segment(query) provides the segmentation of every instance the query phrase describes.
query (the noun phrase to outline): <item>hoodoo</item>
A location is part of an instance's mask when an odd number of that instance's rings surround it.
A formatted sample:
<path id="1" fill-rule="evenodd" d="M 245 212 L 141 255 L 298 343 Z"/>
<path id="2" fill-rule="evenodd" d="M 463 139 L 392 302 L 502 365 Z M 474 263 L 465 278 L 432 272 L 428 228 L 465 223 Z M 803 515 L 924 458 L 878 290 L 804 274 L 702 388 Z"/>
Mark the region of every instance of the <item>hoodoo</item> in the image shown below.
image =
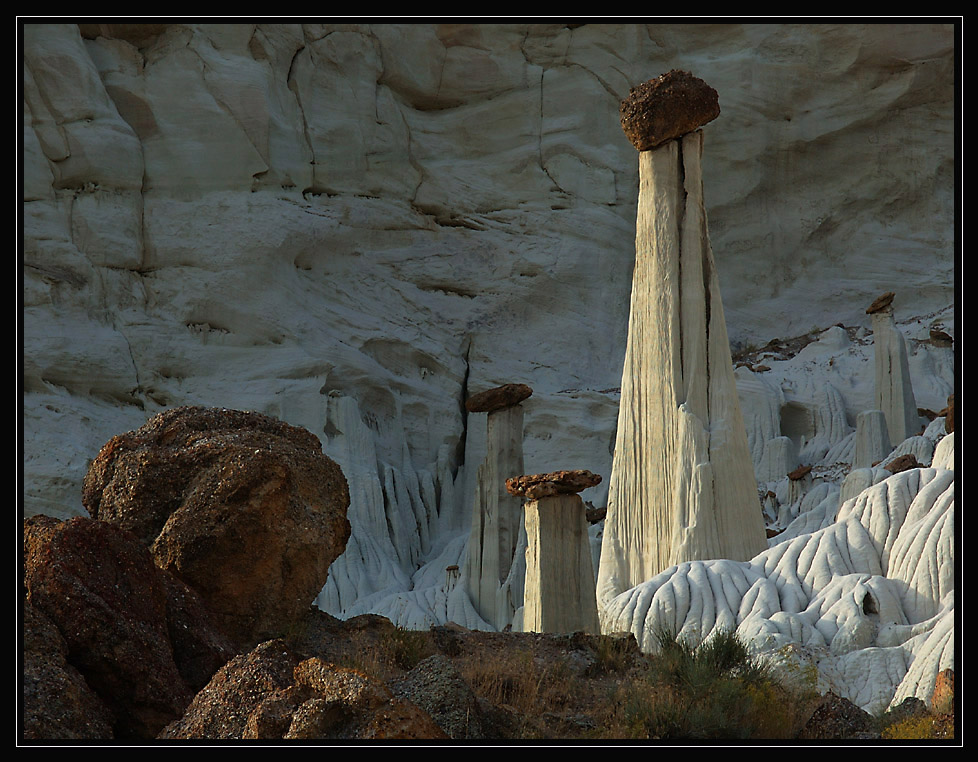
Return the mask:
<path id="1" fill-rule="evenodd" d="M 875 400 L 877 409 L 883 411 L 890 440 L 895 444 L 919 432 L 920 422 L 911 380 L 905 339 L 895 324 L 892 304 L 894 299 L 894 292 L 887 292 L 875 300 L 865 312 L 871 315 L 875 356 Z"/>
<path id="2" fill-rule="evenodd" d="M 524 384 L 506 384 L 474 395 L 466 401 L 467 413 L 487 413 L 487 440 L 485 461 L 479 466 L 468 551 L 464 567 L 466 589 L 475 608 L 485 620 L 500 630 L 512 622 L 513 613 L 523 602 L 511 600 L 510 590 L 504 585 L 515 557 L 522 518 L 522 504 L 520 499 L 505 489 L 507 475 L 523 471 L 523 409 L 520 403 L 532 395 L 532 389 Z"/>
<path id="3" fill-rule="evenodd" d="M 598 635 L 599 624 L 585 506 L 578 492 L 600 483 L 602 477 L 585 470 L 578 470 L 512 477 L 506 481 L 506 489 L 511 495 L 526 498 L 525 519 L 527 537 L 526 568 L 522 630 L 529 632 L 587 632 Z"/>
<path id="4" fill-rule="evenodd" d="M 617 432 L 599 570 L 597 595 L 599 610 L 620 593 L 681 562 L 704 559 L 746 560 L 766 548 L 765 531 L 748 443 L 735 384 L 719 285 L 708 233 L 701 168 L 704 135 L 699 128 L 719 115 L 718 95 L 707 83 L 685 72 L 672 71 L 633 89 L 621 106 L 622 127 L 639 153 L 639 180 L 634 271 Z"/>

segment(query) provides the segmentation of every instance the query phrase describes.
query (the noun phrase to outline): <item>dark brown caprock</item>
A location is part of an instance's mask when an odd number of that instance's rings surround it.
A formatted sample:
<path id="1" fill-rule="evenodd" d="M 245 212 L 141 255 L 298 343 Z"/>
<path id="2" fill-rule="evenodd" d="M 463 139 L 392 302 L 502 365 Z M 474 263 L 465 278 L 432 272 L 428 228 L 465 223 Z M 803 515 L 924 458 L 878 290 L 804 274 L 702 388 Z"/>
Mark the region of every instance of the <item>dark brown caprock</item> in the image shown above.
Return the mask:
<path id="1" fill-rule="evenodd" d="M 530 499 L 537 499 L 557 495 L 578 493 L 601 482 L 602 477 L 587 470 L 565 470 L 542 474 L 516 476 L 506 480 L 507 491 L 511 494 Z"/>
<path id="2" fill-rule="evenodd" d="M 886 292 L 877 298 L 866 310 L 866 314 L 873 314 L 882 311 L 891 305 L 895 296 L 894 292 Z"/>
<path id="3" fill-rule="evenodd" d="M 647 151 L 693 131 L 713 120 L 720 114 L 717 92 L 705 82 L 686 71 L 674 70 L 632 88 L 620 105 L 621 127 L 637 151 Z"/>
<path id="4" fill-rule="evenodd" d="M 475 394 L 466 401 L 465 405 L 467 412 L 491 412 L 518 404 L 532 395 L 532 389 L 526 384 L 507 384 Z"/>
<path id="5" fill-rule="evenodd" d="M 798 481 L 802 479 L 812 471 L 812 465 L 802 465 L 797 468 L 788 474 L 788 478 L 793 481 Z"/>

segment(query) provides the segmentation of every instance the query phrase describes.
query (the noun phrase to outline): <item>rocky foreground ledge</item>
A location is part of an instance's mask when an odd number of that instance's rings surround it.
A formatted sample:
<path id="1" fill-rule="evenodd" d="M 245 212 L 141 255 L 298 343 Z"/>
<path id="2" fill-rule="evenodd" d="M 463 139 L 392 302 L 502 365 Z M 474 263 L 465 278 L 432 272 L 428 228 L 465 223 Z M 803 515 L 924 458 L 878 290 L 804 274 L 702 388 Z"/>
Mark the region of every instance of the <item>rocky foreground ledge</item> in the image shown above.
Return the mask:
<path id="1" fill-rule="evenodd" d="M 23 741 L 62 740 L 289 739 L 453 740 L 606 739 L 635 731 L 623 721 L 624 690 L 638 683 L 654 657 L 643 654 L 632 636 L 479 632 L 450 624 L 416 632 L 403 630 L 375 614 L 339 620 L 306 604 L 324 582 L 329 563 L 344 550 L 348 536 L 346 480 L 309 434 L 262 415 L 221 409 L 177 408 L 155 417 L 139 430 L 111 439 L 92 464 L 85 486 L 85 503 L 92 516 L 60 520 L 40 515 L 23 520 Z M 842 698 L 810 694 L 794 713 L 798 738 L 862 738 L 879 736 L 875 719 Z M 900 707 L 907 715 L 940 719 L 953 733 L 953 673 L 947 672 L 929 708 L 914 698 Z M 227 609 L 228 598 L 242 607 L 239 616 Z M 309 562 L 312 547 L 323 555 Z"/>

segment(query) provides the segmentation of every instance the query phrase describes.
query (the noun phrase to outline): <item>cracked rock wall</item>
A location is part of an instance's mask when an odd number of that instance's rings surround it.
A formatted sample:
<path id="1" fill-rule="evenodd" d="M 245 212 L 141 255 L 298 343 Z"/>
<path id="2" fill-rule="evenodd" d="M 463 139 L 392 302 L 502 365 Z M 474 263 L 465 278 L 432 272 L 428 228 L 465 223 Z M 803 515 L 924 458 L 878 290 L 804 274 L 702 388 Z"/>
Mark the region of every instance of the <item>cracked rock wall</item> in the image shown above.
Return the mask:
<path id="1" fill-rule="evenodd" d="M 381 460 L 425 469 L 447 445 L 458 464 L 465 449 L 459 394 L 463 377 L 476 389 L 518 379 L 538 390 L 527 409 L 527 469 L 573 466 L 608 474 L 626 329 L 637 179 L 633 154 L 617 123 L 617 104 L 631 86 L 674 67 L 688 68 L 718 88 L 722 112 L 711 135 L 706 198 L 730 337 L 735 346 L 845 321 L 857 325 L 867 296 L 895 286 L 906 314 L 930 314 L 952 303 L 953 29 L 947 25 L 332 25 L 174 24 L 27 24 L 23 40 L 23 275 L 25 513 L 79 514 L 78 486 L 87 461 L 111 435 L 137 426 L 160 408 L 188 402 L 258 409 L 322 435 L 328 391 L 353 395 L 377 438 Z M 917 400 L 940 410 L 944 400 Z"/>
<path id="2" fill-rule="evenodd" d="M 610 474 L 632 278 L 637 172 L 634 154 L 618 123 L 618 104 L 632 86 L 676 67 L 693 71 L 720 92 L 721 115 L 710 127 L 705 201 L 729 336 L 734 350 L 844 323 L 853 339 L 847 356 L 829 333 L 764 377 L 741 367 L 736 375 L 750 444 L 761 462 L 768 442 L 787 435 L 802 458 L 832 455 L 819 418 L 827 373 L 838 392 L 830 412 L 833 433 L 872 405 L 872 366 L 864 360 L 868 299 L 888 289 L 899 293 L 898 329 L 926 335 L 927 321 L 949 321 L 953 302 L 954 30 L 950 25 L 608 24 L 562 25 L 174 24 L 34 24 L 23 28 L 23 512 L 81 515 L 80 484 L 88 463 L 111 436 L 137 427 L 162 408 L 191 403 L 257 410 L 314 431 L 329 452 L 354 456 L 362 499 L 351 517 L 360 561 L 349 560 L 322 599 L 337 613 L 378 608 L 358 595 L 395 597 L 408 623 L 449 616 L 464 624 L 479 621 L 445 573 L 461 559 L 478 464 L 484 457 L 485 426 L 463 411 L 465 392 L 520 381 L 535 389 L 526 406 L 524 457 L 529 474 L 573 467 Z M 951 355 L 911 336 L 909 364 L 918 405 L 940 411 L 951 389 Z M 813 421 L 811 433 L 785 423 L 791 404 Z M 606 503 L 606 485 L 581 494 L 598 507 Z M 412 535 L 391 553 L 377 526 L 392 537 Z"/>

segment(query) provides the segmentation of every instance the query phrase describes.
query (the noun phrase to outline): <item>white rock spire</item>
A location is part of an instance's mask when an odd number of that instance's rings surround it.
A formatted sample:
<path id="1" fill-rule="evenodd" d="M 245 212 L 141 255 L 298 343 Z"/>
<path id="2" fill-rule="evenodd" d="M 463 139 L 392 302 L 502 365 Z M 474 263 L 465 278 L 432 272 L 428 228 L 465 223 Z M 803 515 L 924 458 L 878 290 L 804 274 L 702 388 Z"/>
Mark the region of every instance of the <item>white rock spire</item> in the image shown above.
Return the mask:
<path id="1" fill-rule="evenodd" d="M 703 82 L 682 72 L 672 72 L 633 90 L 622 106 L 622 125 L 639 152 L 639 192 L 636 228 L 636 252 L 617 434 L 598 577 L 598 610 L 615 596 L 678 563 L 700 559 L 747 560 L 766 547 L 764 525 L 750 453 L 736 389 L 718 281 L 707 229 L 701 168 L 703 136 L 696 128 L 719 114 L 715 91 Z M 644 126 L 655 130 L 655 137 L 642 132 Z"/>
<path id="2" fill-rule="evenodd" d="M 876 408 L 884 412 L 890 441 L 895 444 L 919 433 L 921 424 L 912 387 L 905 339 L 895 324 L 892 305 L 894 292 L 887 292 L 876 299 L 866 311 L 871 315 L 875 353 L 875 396 Z"/>

